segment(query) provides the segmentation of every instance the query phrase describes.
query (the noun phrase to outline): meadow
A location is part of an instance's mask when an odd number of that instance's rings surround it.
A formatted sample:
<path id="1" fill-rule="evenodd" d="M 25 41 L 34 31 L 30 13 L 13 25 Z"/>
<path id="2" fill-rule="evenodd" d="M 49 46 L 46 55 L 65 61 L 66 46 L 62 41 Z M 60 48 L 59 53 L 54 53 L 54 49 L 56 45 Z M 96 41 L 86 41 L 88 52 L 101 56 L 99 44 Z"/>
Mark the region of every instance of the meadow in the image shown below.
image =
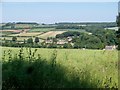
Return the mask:
<path id="1" fill-rule="evenodd" d="M 36 79 L 38 81 L 34 81 L 37 83 L 40 82 L 38 86 L 35 86 L 33 82 L 31 84 L 29 83 L 31 86 L 36 87 L 50 88 L 53 87 L 59 88 L 61 87 L 65 88 L 66 87 L 71 88 L 75 87 L 86 88 L 118 88 L 118 51 L 116 50 L 90 50 L 70 49 L 57 49 L 37 48 L 25 48 L 19 49 L 21 48 L 2 47 L 2 57 L 0 58 L 3 58 L 3 74 L 8 74 L 7 71 L 7 67 L 9 72 L 10 70 L 10 65 L 14 66 L 16 64 L 9 64 L 9 67 L 6 66 L 4 69 L 4 66 L 7 65 L 7 62 L 16 61 L 22 58 L 23 62 L 32 60 L 31 63 L 28 64 L 28 62 L 26 66 L 22 66 L 25 68 L 30 64 L 30 66 L 32 62 L 36 71 L 33 73 L 29 75 L 28 75 L 30 80 L 34 80 L 35 78 L 33 76 L 39 77 L 40 79 Z M 14 77 L 23 77 L 25 76 L 20 76 L 15 74 L 16 73 L 20 70 L 16 69 L 19 70 L 15 72 L 13 71 L 15 75 L 17 75 Z M 40 71 L 43 70 L 42 73 L 42 82 L 40 76 L 39 75 L 41 75 Z M 19 69 L 24 71 L 22 67 L 17 67 L 19 68 Z M 3 78 L 3 82 L 5 77 L 5 79 L 6 81 L 6 76 Z M 49 72 L 49 70 L 52 70 L 52 72 Z M 42 63 L 40 62 L 44 62 L 45 63 L 40 64 Z M 54 66 L 54 68 L 50 68 Z M 39 74 L 38 76 L 35 75 Z M 34 62 L 38 61 L 37 62 L 37 63 Z M 41 65 L 42 65 L 44 66 L 42 67 Z M 10 71 L 9 74 L 11 73 Z"/>

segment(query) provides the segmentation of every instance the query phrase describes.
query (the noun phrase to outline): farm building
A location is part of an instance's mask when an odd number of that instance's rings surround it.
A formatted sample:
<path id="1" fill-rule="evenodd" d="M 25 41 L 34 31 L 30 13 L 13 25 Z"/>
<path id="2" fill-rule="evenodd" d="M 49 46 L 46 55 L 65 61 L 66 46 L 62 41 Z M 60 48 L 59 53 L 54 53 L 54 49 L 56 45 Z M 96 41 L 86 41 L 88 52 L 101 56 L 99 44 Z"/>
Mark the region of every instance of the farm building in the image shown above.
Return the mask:
<path id="1" fill-rule="evenodd" d="M 59 45 L 65 45 L 63 44 L 68 43 L 68 41 L 64 40 L 58 40 L 57 43 Z"/>
<path id="2" fill-rule="evenodd" d="M 70 42 L 72 41 L 72 37 L 67 37 L 67 41 Z"/>
<path id="3" fill-rule="evenodd" d="M 48 44 L 53 43 L 53 40 L 46 40 L 45 43 Z"/>
<path id="4" fill-rule="evenodd" d="M 114 45 L 112 46 L 107 46 L 106 45 L 105 50 L 115 50 L 116 48 L 116 46 Z"/>

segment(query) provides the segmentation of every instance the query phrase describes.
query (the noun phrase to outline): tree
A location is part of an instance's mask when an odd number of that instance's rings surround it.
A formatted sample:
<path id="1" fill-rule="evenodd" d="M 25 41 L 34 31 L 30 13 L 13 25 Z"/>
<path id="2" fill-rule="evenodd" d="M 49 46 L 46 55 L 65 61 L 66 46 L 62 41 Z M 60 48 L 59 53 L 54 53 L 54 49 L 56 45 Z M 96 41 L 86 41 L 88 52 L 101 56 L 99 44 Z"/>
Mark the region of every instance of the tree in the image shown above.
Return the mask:
<path id="1" fill-rule="evenodd" d="M 15 42 L 17 41 L 17 37 L 13 36 L 15 37 L 12 37 L 12 41 Z"/>
<path id="2" fill-rule="evenodd" d="M 72 48 L 72 45 L 68 43 L 65 43 L 63 46 L 63 48 Z"/>
<path id="3" fill-rule="evenodd" d="M 38 43 L 39 42 L 39 38 L 37 36 L 35 39 L 35 43 Z"/>
<path id="4" fill-rule="evenodd" d="M 24 38 L 24 43 L 25 45 L 26 41 Z"/>
<path id="5" fill-rule="evenodd" d="M 120 12 L 118 16 L 117 17 L 117 21 L 116 19 L 117 25 L 119 28 L 117 32 L 116 30 L 118 42 L 118 50 L 120 50 Z"/>
<path id="6" fill-rule="evenodd" d="M 53 42 L 56 43 L 57 43 L 57 39 L 55 38 L 53 38 Z"/>
<path id="7" fill-rule="evenodd" d="M 27 43 L 32 44 L 33 44 L 33 39 L 31 38 L 30 37 L 27 41 Z"/>

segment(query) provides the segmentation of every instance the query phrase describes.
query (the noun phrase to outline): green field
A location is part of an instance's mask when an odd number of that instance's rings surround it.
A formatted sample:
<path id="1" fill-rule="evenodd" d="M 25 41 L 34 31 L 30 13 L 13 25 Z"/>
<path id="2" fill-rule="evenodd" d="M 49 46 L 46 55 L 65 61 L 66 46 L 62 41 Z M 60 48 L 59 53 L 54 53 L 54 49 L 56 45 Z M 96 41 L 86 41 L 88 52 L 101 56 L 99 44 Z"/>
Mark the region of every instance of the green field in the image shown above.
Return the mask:
<path id="1" fill-rule="evenodd" d="M 37 29 L 30 29 L 29 32 L 45 32 L 50 31 L 56 29 L 54 28 L 39 28 Z"/>
<path id="2" fill-rule="evenodd" d="M 56 62 L 57 65 L 61 65 L 63 68 L 64 66 L 67 71 L 66 70 L 65 74 L 68 80 L 71 80 L 71 75 L 76 75 L 73 77 L 75 77 L 81 80 L 87 80 L 87 81 L 91 86 L 94 82 L 97 86 L 93 86 L 95 87 L 104 88 L 106 87 L 113 88 L 111 87 L 116 88 L 118 87 L 118 51 L 114 50 L 113 51 L 105 50 L 107 51 L 101 50 L 89 50 L 71 49 L 56 49 L 56 55 L 57 53 Z M 48 63 L 51 58 L 53 54 L 54 50 L 55 49 L 49 49 L 37 48 L 37 51 L 35 55 L 36 59 L 40 53 L 41 58 L 45 59 Z M 8 60 L 9 56 L 8 53 L 7 55 L 9 49 L 12 50 L 11 52 L 12 57 L 14 57 L 19 54 L 18 53 L 20 49 L 21 48 L 16 48 L 2 47 L 2 56 L 4 56 L 4 51 L 6 52 L 5 55 L 5 59 L 3 60 Z M 23 51 L 24 52 L 23 56 L 26 57 L 28 56 L 28 54 L 26 50 L 26 48 L 24 48 Z M 30 50 L 32 50 L 32 53 L 35 49 L 36 48 Z"/>
<path id="3" fill-rule="evenodd" d="M 54 37 L 58 34 L 61 34 L 66 31 L 77 31 L 85 33 L 89 33 L 82 29 L 62 29 L 48 28 L 39 28 L 37 29 L 31 29 L 27 31 L 29 32 L 25 33 L 13 34 L 12 35 L 10 31 L 10 33 L 8 32 L 4 32 L 0 35 L 5 35 L 7 36 L 1 37 L 2 41 L 5 37 L 6 40 L 12 40 L 12 37 L 15 36 L 16 36 L 18 41 L 24 41 L 24 38 L 26 40 L 30 37 L 34 37 L 32 36 L 37 37 L 44 39 L 47 39 L 49 37 Z"/>

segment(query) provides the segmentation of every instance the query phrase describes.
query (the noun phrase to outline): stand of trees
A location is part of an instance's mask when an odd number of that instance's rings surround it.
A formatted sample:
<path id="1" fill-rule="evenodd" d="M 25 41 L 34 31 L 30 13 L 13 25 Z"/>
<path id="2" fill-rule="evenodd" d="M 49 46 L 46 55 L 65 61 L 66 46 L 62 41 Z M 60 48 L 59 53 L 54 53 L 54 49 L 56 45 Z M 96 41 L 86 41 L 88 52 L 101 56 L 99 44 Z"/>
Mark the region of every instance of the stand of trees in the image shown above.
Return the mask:
<path id="1" fill-rule="evenodd" d="M 56 38 L 62 38 L 71 37 L 73 38 L 72 43 L 73 41 L 74 45 L 73 47 L 76 48 L 80 48 L 95 49 L 102 49 L 107 45 L 117 45 L 118 41 L 117 40 L 115 31 L 111 30 L 106 30 L 102 29 L 94 30 L 95 29 L 91 30 L 89 28 L 89 32 L 93 32 L 91 34 L 83 33 L 75 31 L 65 32 L 66 33 L 56 35 Z"/>
<path id="2" fill-rule="evenodd" d="M 115 33 L 117 33 L 118 45 L 118 50 L 120 50 L 120 12 L 118 16 L 117 15 L 117 20 L 116 21 L 119 28 L 117 32 Z"/>

